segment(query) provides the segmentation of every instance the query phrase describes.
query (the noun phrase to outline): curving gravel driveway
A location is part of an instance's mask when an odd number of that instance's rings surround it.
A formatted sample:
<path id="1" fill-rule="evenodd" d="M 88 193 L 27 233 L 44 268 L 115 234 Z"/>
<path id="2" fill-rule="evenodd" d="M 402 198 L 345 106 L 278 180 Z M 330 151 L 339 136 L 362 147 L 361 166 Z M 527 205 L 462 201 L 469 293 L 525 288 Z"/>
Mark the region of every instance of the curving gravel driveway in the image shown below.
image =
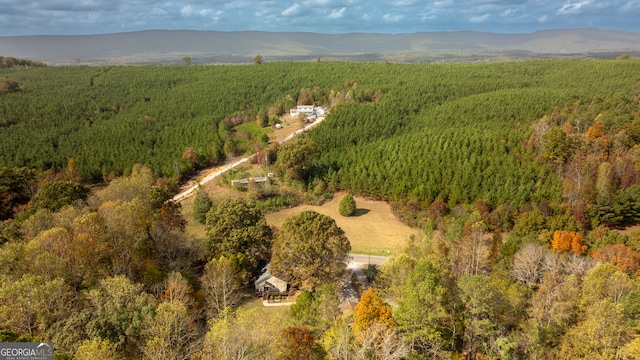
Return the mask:
<path id="1" fill-rule="evenodd" d="M 218 177 L 228 171 L 250 160 L 258 154 L 254 154 L 249 156 L 248 156 L 241 159 L 216 171 L 209 174 L 192 186 L 175 195 L 170 201 L 179 202 L 190 196 L 196 191 L 198 187 L 207 183 Z M 321 123 L 326 118 L 323 116 L 317 118 L 314 122 L 295 132 L 285 138 L 281 143 L 284 143 L 290 140 L 294 137 L 303 133 L 304 132 L 309 130 Z"/>

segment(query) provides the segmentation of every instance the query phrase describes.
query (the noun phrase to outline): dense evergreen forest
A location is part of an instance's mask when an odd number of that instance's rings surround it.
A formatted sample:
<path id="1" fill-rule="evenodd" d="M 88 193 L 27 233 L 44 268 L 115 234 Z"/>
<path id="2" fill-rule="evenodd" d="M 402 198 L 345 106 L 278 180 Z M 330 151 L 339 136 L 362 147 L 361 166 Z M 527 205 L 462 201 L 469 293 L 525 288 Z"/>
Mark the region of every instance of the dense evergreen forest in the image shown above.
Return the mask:
<path id="1" fill-rule="evenodd" d="M 480 167 L 487 175 L 513 165 L 513 156 L 503 156 L 528 136 L 529 126 L 551 108 L 576 100 L 587 102 L 597 95 L 607 96 L 616 91 L 627 91 L 634 83 L 636 60 L 618 61 L 550 61 L 472 65 L 439 65 L 425 66 L 390 64 L 311 63 L 288 64 L 276 63 L 256 66 L 94 67 L 64 67 L 0 69 L 0 77 L 15 81 L 23 91 L 4 94 L 0 100 L 0 165 L 10 167 L 24 166 L 41 169 L 63 169 L 70 158 L 75 159 L 82 179 L 99 180 L 112 175 L 127 174 L 135 163 L 149 164 L 159 176 L 183 175 L 191 166 L 182 157 L 186 149 L 191 148 L 207 159 L 220 159 L 225 155 L 226 129 L 220 129 L 222 120 L 230 127 L 264 112 L 283 113 L 298 102 L 315 102 L 321 105 L 341 100 L 358 103 L 337 108 L 327 126 L 313 138 L 323 147 L 323 165 L 328 177 L 339 169 L 341 186 L 387 198 L 408 197 L 428 202 L 441 194 L 430 185 L 449 175 L 451 188 L 465 188 L 473 182 L 472 194 L 443 189 L 453 203 L 467 201 L 482 196 L 492 203 L 504 202 L 507 194 L 518 194 L 515 200 L 519 205 L 527 200 L 541 170 L 524 167 L 519 174 L 476 181 L 451 169 L 407 176 L 409 171 L 427 171 L 435 162 L 467 167 L 470 173 Z M 440 151 L 451 147 L 482 154 L 495 152 L 500 161 L 489 166 L 480 158 Z M 227 152 L 254 151 L 254 143 L 235 147 L 228 143 Z M 509 190 L 491 191 L 496 179 L 505 179 Z M 399 178 L 388 178 L 388 160 L 402 168 L 391 171 Z M 371 174 L 366 185 L 361 178 L 365 168 Z M 415 177 L 428 180 L 421 186 L 413 186 Z M 396 148 L 396 144 L 414 145 L 420 149 Z M 420 166 L 408 166 L 415 162 L 404 151 L 416 157 Z M 473 140 L 482 133 L 484 141 Z M 478 136 L 462 135 L 466 130 Z M 304 94 L 303 89 L 315 89 Z"/>
<path id="2" fill-rule="evenodd" d="M 312 63 L 233 66 L 113 67 L 61 67 L 0 69 L 0 78 L 9 90 L 0 95 L 0 341 L 54 341 L 58 359 L 640 359 L 640 232 L 620 232 L 615 228 L 639 223 L 640 217 L 640 61 L 632 59 L 600 61 L 580 60 L 451 65 Z M 383 265 L 366 271 L 373 288 L 362 290 L 359 305 L 344 312 L 339 308 L 337 280 L 344 270 L 349 241 L 331 218 L 309 211 L 289 219 L 278 233 L 267 226 L 261 207 L 266 200 L 301 193 L 300 199 L 326 196 L 337 189 L 389 201 L 403 220 L 424 230 Z M 200 190 L 191 210 L 167 201 L 175 183 L 195 169 L 234 156 L 267 148 L 268 125 L 295 104 L 315 104 L 332 108 L 324 122 L 309 133 L 275 149 L 278 181 L 268 192 L 248 190 L 238 198 L 212 201 Z M 294 305 L 284 311 L 267 312 L 245 305 L 259 263 L 272 258 L 275 272 L 301 290 Z M 184 231 L 187 220 L 205 223 L 206 237 L 197 240 Z"/>

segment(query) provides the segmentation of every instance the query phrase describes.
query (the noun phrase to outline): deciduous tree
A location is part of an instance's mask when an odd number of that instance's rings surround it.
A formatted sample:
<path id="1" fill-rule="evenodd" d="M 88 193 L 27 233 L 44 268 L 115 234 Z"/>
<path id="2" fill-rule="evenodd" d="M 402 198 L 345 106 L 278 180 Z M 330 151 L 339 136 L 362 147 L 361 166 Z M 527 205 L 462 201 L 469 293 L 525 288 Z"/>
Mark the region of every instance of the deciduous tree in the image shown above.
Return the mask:
<path id="1" fill-rule="evenodd" d="M 396 324 L 392 312 L 391 306 L 382 300 L 374 289 L 369 287 L 362 295 L 360 300 L 354 309 L 354 323 L 353 330 L 356 337 L 357 338 L 367 329 L 375 324 L 378 324 L 385 327 L 395 329 Z"/>
<path id="2" fill-rule="evenodd" d="M 152 296 L 144 292 L 141 285 L 133 282 L 123 275 L 119 275 L 101 280 L 96 288 L 87 292 L 86 297 L 89 304 L 87 310 L 93 315 L 84 328 L 89 338 L 98 337 L 112 341 L 118 349 L 127 353 L 135 353 L 137 349 L 136 345 L 141 339 L 141 333 L 145 319 L 152 317 L 156 302 Z"/>
<path id="3" fill-rule="evenodd" d="M 593 258 L 601 262 L 606 262 L 614 264 L 619 269 L 631 276 L 637 273 L 640 268 L 640 254 L 630 248 L 624 244 L 615 244 L 611 245 L 606 245 L 592 254 Z"/>
<path id="4" fill-rule="evenodd" d="M 614 359 L 619 358 L 620 349 L 633 338 L 632 333 L 625 325 L 625 320 L 621 303 L 617 304 L 607 299 L 594 304 L 587 309 L 585 319 L 567 332 L 562 340 L 560 356 L 563 358 L 586 359 Z"/>
<path id="5" fill-rule="evenodd" d="M 516 280 L 530 287 L 535 287 L 542 278 L 543 272 L 543 263 L 545 255 L 548 250 L 541 245 L 536 243 L 527 243 L 514 255 L 513 264 L 511 271 L 512 277 Z"/>
<path id="6" fill-rule="evenodd" d="M 559 252 L 571 252 L 575 254 L 580 255 L 584 254 L 587 250 L 587 246 L 583 244 L 583 237 L 581 233 L 575 232 L 569 232 L 561 230 L 555 230 L 551 244 L 553 249 Z"/>
<path id="7" fill-rule="evenodd" d="M 73 294 L 62 278 L 55 279 L 48 281 L 39 276 L 25 274 L 15 282 L 3 276 L 0 282 L 0 328 L 11 330 L 21 335 L 36 336 L 45 336 L 53 324 L 66 318 L 73 310 L 72 304 Z"/>
<path id="8" fill-rule="evenodd" d="M 255 202 L 236 199 L 225 199 L 209 211 L 206 218 L 207 238 L 206 243 L 212 254 L 228 253 L 233 254 L 243 254 L 251 261 L 265 257 L 271 241 L 272 232 L 266 221 L 262 212 L 256 208 Z"/>
<path id="9" fill-rule="evenodd" d="M 586 275 L 583 282 L 582 293 L 580 301 L 584 309 L 586 309 L 603 300 L 608 300 L 615 303 L 619 302 L 626 295 L 638 287 L 627 274 L 617 269 L 613 264 L 605 263 L 597 266 L 590 270 Z"/>
<path id="10" fill-rule="evenodd" d="M 69 205 L 78 200 L 82 200 L 86 199 L 89 193 L 89 189 L 82 185 L 72 181 L 52 181 L 44 184 L 30 201 L 30 206 L 34 208 L 44 208 L 52 211 L 56 211 L 60 209 L 65 205 Z"/>
<path id="11" fill-rule="evenodd" d="M 285 328 L 282 332 L 284 342 L 282 347 L 282 351 L 280 355 L 282 359 L 291 360 L 302 360 L 321 359 L 321 353 L 315 341 L 315 336 L 312 330 L 304 326 L 296 326 Z"/>
<path id="12" fill-rule="evenodd" d="M 303 182 L 307 180 L 311 170 L 312 165 L 312 161 L 318 154 L 317 146 L 314 141 L 304 136 L 294 139 L 279 148 L 276 165 L 279 173 L 287 178 Z"/>
<path id="13" fill-rule="evenodd" d="M 353 331 L 356 343 L 355 356 L 359 359 L 374 359 L 378 360 L 395 359 L 401 359 L 407 354 L 407 348 L 397 334 L 396 325 L 392 312 L 391 306 L 382 300 L 373 288 L 369 288 L 362 295 L 360 300 L 354 309 L 353 316 L 354 321 L 353 326 Z"/>
<path id="14" fill-rule="evenodd" d="M 150 203 L 152 199 L 151 194 L 153 186 L 155 182 L 153 171 L 150 166 L 137 164 L 133 166 L 130 176 L 120 177 L 110 181 L 108 186 L 98 191 L 94 192 L 88 201 L 91 205 L 97 207 L 106 202 L 119 200 L 125 202 L 131 201 L 136 198 L 146 204 Z"/>
<path id="15" fill-rule="evenodd" d="M 341 276 L 346 267 L 346 263 L 351 246 L 343 230 L 338 227 L 333 219 L 313 211 L 303 211 L 303 212 L 286 220 L 274 244 L 271 265 L 272 272 L 277 276 L 287 280 L 295 286 L 299 286 L 305 289 L 313 290 L 323 284 L 335 281 Z"/>
<path id="16" fill-rule="evenodd" d="M 141 278 L 144 265 L 143 259 L 148 255 L 147 249 L 151 244 L 148 242 L 149 238 L 149 231 L 152 221 L 152 216 L 151 209 L 147 206 L 138 198 L 134 198 L 131 202 L 108 202 L 101 205 L 98 209 L 98 213 L 105 226 L 109 251 L 112 256 L 112 261 L 113 273 L 118 274 L 123 274 L 131 278 Z"/>
<path id="17" fill-rule="evenodd" d="M 97 337 L 89 340 L 85 340 L 78 348 L 74 355 L 74 360 L 93 360 L 97 359 L 108 360 L 121 360 L 124 358 L 116 352 L 116 345 L 107 339 L 102 339 Z"/>
<path id="18" fill-rule="evenodd" d="M 268 320 L 264 318 L 263 314 L 255 309 L 249 310 L 239 310 L 235 312 L 225 312 L 222 317 L 211 326 L 204 339 L 203 349 L 201 353 L 206 359 L 222 359 L 237 360 L 274 358 L 270 355 L 276 351 L 272 348 L 277 342 L 278 336 L 282 329 L 282 320 L 274 313 Z"/>
<path id="19" fill-rule="evenodd" d="M 211 260 L 207 263 L 204 273 L 201 279 L 202 287 L 210 316 L 213 317 L 221 313 L 226 309 L 237 305 L 243 295 L 242 290 L 243 279 L 246 275 L 245 269 L 245 258 L 243 254 L 227 254 Z"/>
<path id="20" fill-rule="evenodd" d="M 177 360 L 185 360 L 190 359 L 192 354 L 196 351 L 195 345 L 193 342 L 199 334 L 199 330 L 194 318 L 189 313 L 185 305 L 179 301 L 166 301 L 159 304 L 153 317 L 147 317 L 143 323 L 142 336 L 147 339 L 142 349 L 145 359 L 154 360 L 158 359 Z"/>

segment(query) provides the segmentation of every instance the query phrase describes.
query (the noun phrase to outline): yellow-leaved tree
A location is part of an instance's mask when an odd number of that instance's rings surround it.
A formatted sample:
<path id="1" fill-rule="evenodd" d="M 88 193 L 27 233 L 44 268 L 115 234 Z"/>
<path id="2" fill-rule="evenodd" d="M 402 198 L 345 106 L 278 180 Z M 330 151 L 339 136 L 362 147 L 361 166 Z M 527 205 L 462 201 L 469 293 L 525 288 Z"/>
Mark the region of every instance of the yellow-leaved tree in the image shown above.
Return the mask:
<path id="1" fill-rule="evenodd" d="M 567 251 L 575 254 L 580 255 L 584 254 L 587 250 L 587 246 L 583 244 L 583 235 L 577 232 L 571 232 L 560 230 L 555 230 L 551 244 L 553 249 L 559 252 Z"/>
<path id="2" fill-rule="evenodd" d="M 354 320 L 353 327 L 353 332 L 356 342 L 355 354 L 357 358 L 362 358 L 378 360 L 386 360 L 403 359 L 407 353 L 407 346 L 398 336 L 396 330 L 396 323 L 393 317 L 391 306 L 378 296 L 377 292 L 374 289 L 370 288 L 362 294 L 361 299 L 354 309 L 353 316 Z"/>

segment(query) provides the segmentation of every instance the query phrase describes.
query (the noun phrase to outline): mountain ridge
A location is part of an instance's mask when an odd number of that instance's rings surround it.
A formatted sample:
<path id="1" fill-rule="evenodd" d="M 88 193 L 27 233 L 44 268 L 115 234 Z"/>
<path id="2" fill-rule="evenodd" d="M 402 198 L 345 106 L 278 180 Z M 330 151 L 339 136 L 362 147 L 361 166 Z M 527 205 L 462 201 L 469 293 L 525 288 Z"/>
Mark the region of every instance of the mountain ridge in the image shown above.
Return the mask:
<path id="1" fill-rule="evenodd" d="M 557 29 L 541 30 L 531 33 L 512 34 L 471 31 L 422 32 L 394 34 L 357 32 L 340 34 L 329 34 L 308 32 L 222 31 L 178 30 L 144 30 L 132 32 L 88 35 L 36 35 L 0 37 L 0 55 L 32 59 L 56 65 L 77 63 L 98 64 L 176 63 L 181 61 L 182 57 L 189 56 L 197 63 L 238 62 L 250 62 L 257 53 L 269 60 L 300 60 L 318 58 L 354 59 L 369 54 L 371 58 L 389 57 L 399 59 L 408 54 L 415 57 L 447 53 L 466 56 L 483 55 L 507 55 L 515 53 L 537 57 L 543 54 L 564 56 L 575 54 L 640 52 L 640 34 L 626 31 L 585 28 L 581 29 Z"/>

